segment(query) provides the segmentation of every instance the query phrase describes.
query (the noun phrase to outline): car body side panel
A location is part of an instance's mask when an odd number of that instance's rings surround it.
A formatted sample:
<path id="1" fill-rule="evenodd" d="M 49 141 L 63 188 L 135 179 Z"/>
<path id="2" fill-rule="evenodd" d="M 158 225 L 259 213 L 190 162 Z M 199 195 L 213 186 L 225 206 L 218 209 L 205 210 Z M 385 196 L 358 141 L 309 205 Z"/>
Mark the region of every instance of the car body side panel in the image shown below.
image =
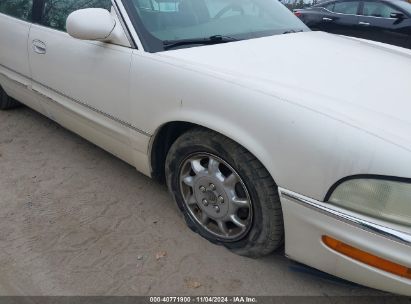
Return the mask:
<path id="1" fill-rule="evenodd" d="M 354 34 L 353 36 L 386 43 L 408 48 L 411 48 L 411 19 L 407 18 L 408 19 L 398 20 L 394 18 L 388 18 L 368 16 L 360 16 L 358 21 L 367 25 L 363 27 L 362 32 L 357 35 Z"/>
<path id="2" fill-rule="evenodd" d="M 29 90 L 31 83 L 31 74 L 28 57 L 28 37 L 31 25 L 31 23 L 0 13 L 0 84 L 8 95 L 24 103 L 33 108 L 37 111 L 42 112 L 43 110 Z"/>
<path id="3" fill-rule="evenodd" d="M 410 177 L 411 164 L 409 151 L 389 144 L 385 141 L 356 128 L 317 112 L 303 108 L 255 89 L 251 89 L 237 84 L 235 78 L 223 77 L 216 72 L 199 72 L 192 68 L 176 61 L 167 61 L 158 55 L 147 54 L 136 51 L 133 56 L 131 80 L 134 85 L 131 87 L 133 124 L 149 134 L 154 134 L 159 127 L 170 121 L 186 121 L 206 127 L 229 137 L 245 147 L 261 161 L 271 174 L 278 185 L 287 189 L 293 190 L 322 201 L 330 187 L 339 180 L 349 175 L 364 174 L 396 175 Z"/>
<path id="4" fill-rule="evenodd" d="M 359 17 L 355 15 L 345 14 L 331 13 L 328 18 L 333 19 L 328 22 L 323 22 L 322 25 L 323 25 L 322 30 L 328 31 L 335 34 L 344 35 L 354 35 L 358 31 L 358 27 Z"/>
<path id="5" fill-rule="evenodd" d="M 153 135 L 166 123 L 176 121 L 190 122 L 213 130 L 233 139 L 253 153 L 269 171 L 279 187 L 321 201 L 334 183 L 350 175 L 371 174 L 411 177 L 411 145 L 401 144 L 350 123 L 349 119 L 339 119 L 308 105 L 321 96 L 304 91 L 300 82 L 298 93 L 286 86 L 282 96 L 269 90 L 275 85 L 274 77 L 265 79 L 209 68 L 161 54 L 149 54 L 139 50 L 128 50 L 107 44 L 86 42 L 72 39 L 67 34 L 33 25 L 29 44 L 34 40 L 43 40 L 47 47 L 47 55 L 30 53 L 32 81 L 18 63 L 13 70 L 0 66 L 0 81 L 10 87 L 20 76 L 28 97 L 35 95 L 33 99 L 42 104 L 48 116 L 67 128 L 77 133 L 131 164 L 145 174 L 150 175 L 149 147 Z M 411 267 L 409 247 L 337 221 L 282 197 L 285 223 L 286 251 L 290 257 L 336 275 L 370 286 L 409 295 L 409 283 L 402 279 L 355 262 L 324 247 L 320 238 L 325 232 L 355 246 L 380 254 L 384 257 Z M 281 76 L 299 72 L 295 66 L 288 63 Z M 304 104 L 290 101 L 300 93 L 308 103 Z M 265 59 L 266 67 L 270 64 L 278 72 L 279 63 Z M 253 64 L 258 67 L 257 73 L 262 74 L 261 63 L 252 56 Z M 369 96 L 367 87 L 361 92 Z M 330 35 L 327 44 L 335 38 Z M 275 43 L 267 40 L 266 46 Z M 357 116 L 363 113 L 357 108 Z M 293 47 L 287 49 L 288 56 Z M 275 46 L 280 49 L 281 41 Z M 211 55 L 210 49 L 204 49 Z M 287 39 L 287 34 L 280 39 Z"/>
<path id="6" fill-rule="evenodd" d="M 33 92 L 37 94 L 35 97 L 39 102 L 47 111 L 46 115 L 51 119 L 73 132 L 79 135 L 102 148 L 135 167 L 139 171 L 146 175 L 150 175 L 149 161 L 146 153 L 151 137 L 114 120 L 113 119 L 75 102 L 71 99 L 49 88 L 37 84 Z"/>
<path id="7" fill-rule="evenodd" d="M 38 112 L 46 115 L 46 111 L 38 99 L 38 94 L 31 90 L 31 80 L 6 68 L 0 64 L 0 85 L 5 91 L 8 95 Z"/>
<path id="8" fill-rule="evenodd" d="M 39 54 L 30 48 L 29 54 L 30 64 L 33 77 L 31 89 L 38 93 L 40 103 L 45 107 L 47 116 L 134 166 L 140 171 L 149 175 L 150 171 L 148 165 L 147 152 L 150 135 L 141 131 L 130 123 L 129 101 L 129 73 L 132 49 L 107 43 L 86 41 L 82 41 L 71 37 L 66 33 L 51 29 L 38 25 L 33 25 L 30 32 L 29 45 L 34 41 L 41 41 L 46 47 L 46 54 Z"/>
<path id="9" fill-rule="evenodd" d="M 31 23 L 8 16 L 4 14 L 0 13 L 0 36 L 1 40 L 0 47 L 0 63 L 16 73 L 10 76 L 14 78 L 20 76 L 22 77 L 18 79 L 21 83 L 27 84 L 27 78 L 31 76 L 28 59 L 27 44 L 29 32 L 31 25 Z"/>
<path id="10" fill-rule="evenodd" d="M 318 7 L 314 7 L 312 8 L 299 10 L 301 14 L 302 14 L 300 18 L 310 29 L 314 30 L 318 30 L 325 31 L 331 33 L 343 35 L 353 35 L 358 34 L 361 29 L 358 25 L 359 19 L 358 15 L 335 13 L 330 11 L 324 8 Z"/>
<path id="11" fill-rule="evenodd" d="M 120 121 L 128 123 L 130 119 L 128 110 L 129 106 L 128 102 L 129 72 L 132 49 L 101 42 L 84 41 L 70 37 L 67 33 L 51 29 L 38 25 L 33 25 L 30 31 L 29 46 L 37 41 L 44 43 L 46 50 L 46 54 L 38 54 L 30 47 L 29 56 L 34 88 L 42 85 L 80 102 L 103 113 L 107 114 Z"/>

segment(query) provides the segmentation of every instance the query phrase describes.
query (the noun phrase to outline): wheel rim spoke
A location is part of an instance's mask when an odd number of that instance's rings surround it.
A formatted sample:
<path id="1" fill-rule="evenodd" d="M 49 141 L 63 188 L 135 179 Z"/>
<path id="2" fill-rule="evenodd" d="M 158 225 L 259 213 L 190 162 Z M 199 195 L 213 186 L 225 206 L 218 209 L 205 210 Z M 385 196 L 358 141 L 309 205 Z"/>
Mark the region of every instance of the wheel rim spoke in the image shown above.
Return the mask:
<path id="1" fill-rule="evenodd" d="M 246 227 L 246 223 L 242 220 L 236 215 L 231 215 L 230 219 L 232 223 L 233 223 L 237 226 L 241 228 L 243 231 Z"/>
<path id="2" fill-rule="evenodd" d="M 191 176 L 187 176 L 184 178 L 183 179 L 184 184 L 185 184 L 190 187 L 193 187 L 194 185 L 194 178 Z"/>
<path id="3" fill-rule="evenodd" d="M 194 172 L 196 175 L 200 173 L 204 172 L 207 170 L 201 165 L 203 164 L 201 164 L 199 159 L 196 159 L 191 161 L 191 167 Z"/>
<path id="4" fill-rule="evenodd" d="M 234 197 L 231 201 L 233 206 L 235 210 L 238 210 L 240 208 L 250 208 L 250 203 L 247 198 L 246 200 L 244 197 L 244 199 L 236 197 Z"/>
<path id="5" fill-rule="evenodd" d="M 236 184 L 240 181 L 238 177 L 235 173 L 231 173 L 224 181 L 224 185 L 228 188 L 235 189 Z"/>
<path id="6" fill-rule="evenodd" d="M 202 212 L 201 217 L 201 222 L 203 225 L 207 225 L 208 224 L 210 220 L 208 216 L 205 212 Z"/>
<path id="7" fill-rule="evenodd" d="M 229 231 L 228 230 L 225 222 L 221 220 L 217 222 L 219 229 L 225 236 L 228 236 L 229 235 Z"/>
<path id="8" fill-rule="evenodd" d="M 219 167 L 220 164 L 221 163 L 216 160 L 212 158 L 209 158 L 208 169 L 208 173 L 212 175 L 216 176 L 220 174 L 221 174 Z"/>
<path id="9" fill-rule="evenodd" d="M 195 197 L 192 195 L 191 195 L 187 201 L 188 205 L 197 205 L 197 201 Z"/>

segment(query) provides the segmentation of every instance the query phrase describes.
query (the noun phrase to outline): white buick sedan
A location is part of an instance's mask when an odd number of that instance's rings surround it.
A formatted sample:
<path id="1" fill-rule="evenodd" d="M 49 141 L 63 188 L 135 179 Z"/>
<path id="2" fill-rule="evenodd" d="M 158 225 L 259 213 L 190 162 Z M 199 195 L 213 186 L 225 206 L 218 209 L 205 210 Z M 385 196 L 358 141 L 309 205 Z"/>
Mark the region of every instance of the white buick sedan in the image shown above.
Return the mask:
<path id="1" fill-rule="evenodd" d="M 0 0 L 0 108 L 4 110 L 23 103 L 131 164 L 143 173 L 167 184 L 189 227 L 208 240 L 243 256 L 257 257 L 269 254 L 284 244 L 287 257 L 337 276 L 368 286 L 404 295 L 411 295 L 411 51 L 374 42 L 311 31 L 277 0 Z"/>

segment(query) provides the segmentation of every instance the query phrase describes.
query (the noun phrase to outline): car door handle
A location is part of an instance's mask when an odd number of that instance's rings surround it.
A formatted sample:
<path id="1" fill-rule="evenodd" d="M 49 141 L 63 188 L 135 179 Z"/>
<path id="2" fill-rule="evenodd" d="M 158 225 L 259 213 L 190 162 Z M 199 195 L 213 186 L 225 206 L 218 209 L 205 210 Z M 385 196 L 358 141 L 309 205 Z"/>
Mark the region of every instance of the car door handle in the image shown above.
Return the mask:
<path id="1" fill-rule="evenodd" d="M 322 20 L 328 22 L 330 22 L 334 20 L 332 18 L 324 17 L 323 16 Z"/>
<path id="2" fill-rule="evenodd" d="M 46 54 L 46 44 L 43 42 L 39 40 L 33 40 L 32 43 L 32 47 L 33 51 L 39 54 Z"/>
<path id="3" fill-rule="evenodd" d="M 370 23 L 366 22 L 359 22 L 359 25 L 366 26 L 370 26 Z"/>

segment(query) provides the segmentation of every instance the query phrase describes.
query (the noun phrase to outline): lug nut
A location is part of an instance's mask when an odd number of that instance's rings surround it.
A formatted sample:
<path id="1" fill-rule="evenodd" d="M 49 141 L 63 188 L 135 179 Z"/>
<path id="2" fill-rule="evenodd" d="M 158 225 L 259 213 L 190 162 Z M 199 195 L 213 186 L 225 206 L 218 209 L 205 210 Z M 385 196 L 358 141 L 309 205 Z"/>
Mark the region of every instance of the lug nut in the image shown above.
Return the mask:
<path id="1" fill-rule="evenodd" d="M 220 207 L 218 206 L 214 206 L 215 211 L 218 213 L 220 212 Z"/>
<path id="2" fill-rule="evenodd" d="M 214 190 L 212 191 L 216 190 L 216 186 L 215 185 L 211 183 L 209 186 L 211 190 Z"/>
<path id="3" fill-rule="evenodd" d="M 224 198 L 221 196 L 219 196 L 217 201 L 219 202 L 217 203 L 223 204 L 224 202 Z"/>
<path id="4" fill-rule="evenodd" d="M 201 192 L 204 192 L 202 193 L 206 192 L 206 188 L 204 186 L 200 186 L 200 188 L 199 188 Z"/>
<path id="5" fill-rule="evenodd" d="M 203 202 L 202 200 L 204 206 L 208 206 L 209 204 L 208 200 L 204 199 L 203 198 Z"/>

